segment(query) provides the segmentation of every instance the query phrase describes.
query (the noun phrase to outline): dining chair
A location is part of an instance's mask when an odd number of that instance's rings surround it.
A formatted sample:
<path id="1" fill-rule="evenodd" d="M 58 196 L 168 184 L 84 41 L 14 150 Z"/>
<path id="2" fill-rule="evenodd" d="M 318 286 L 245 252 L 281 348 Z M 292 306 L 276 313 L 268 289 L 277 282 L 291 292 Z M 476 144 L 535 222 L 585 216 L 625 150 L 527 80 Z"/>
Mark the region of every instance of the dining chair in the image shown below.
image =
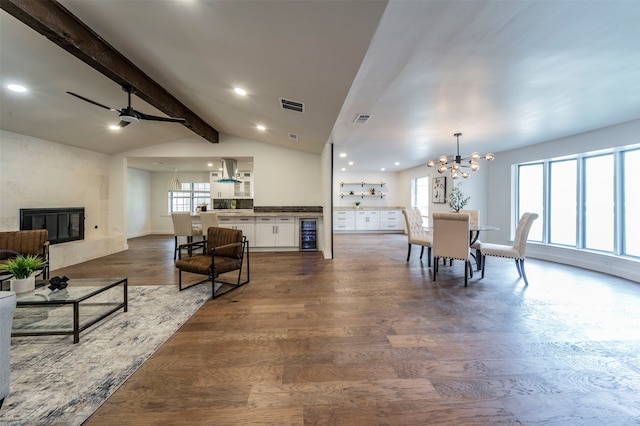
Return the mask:
<path id="1" fill-rule="evenodd" d="M 213 211 L 207 211 L 205 212 L 200 212 L 200 216 L 202 228 L 203 235 L 207 235 L 207 231 L 209 227 L 219 227 L 218 213 Z"/>
<path id="2" fill-rule="evenodd" d="M 475 250 L 476 270 L 480 271 L 481 267 L 481 257 L 480 248 L 481 240 L 477 239 L 470 245 L 471 249 Z M 465 213 L 469 214 L 469 221 L 470 225 L 479 225 L 479 210 L 460 210 L 459 213 Z"/>
<path id="3" fill-rule="evenodd" d="M 524 279 L 525 285 L 529 285 L 526 277 L 524 265 L 526 245 L 530 229 L 534 220 L 538 218 L 538 213 L 525 212 L 521 217 L 517 227 L 513 245 L 506 245 L 487 243 L 481 243 L 480 250 L 482 257 L 482 273 L 481 277 L 484 278 L 486 262 L 486 256 L 494 256 L 515 259 L 516 266 L 519 276 Z"/>
<path id="4" fill-rule="evenodd" d="M 439 259 L 455 259 L 464 261 L 465 269 L 464 277 L 465 279 L 465 287 L 467 286 L 468 276 L 473 278 L 473 270 L 469 258 L 470 254 L 469 239 L 469 214 L 463 213 L 439 213 L 433 213 L 433 254 L 434 260 L 433 281 L 436 281 L 437 274 L 439 266 Z"/>
<path id="5" fill-rule="evenodd" d="M 172 220 L 173 224 L 175 245 L 174 250 L 174 260 L 176 259 L 179 248 L 179 237 L 186 237 L 188 243 L 193 242 L 193 236 L 199 236 L 203 235 L 201 227 L 194 225 L 192 215 L 188 212 L 183 213 L 172 213 Z"/>
<path id="6" fill-rule="evenodd" d="M 407 262 L 410 258 L 412 244 L 420 245 L 421 247 L 420 260 L 422 258 L 426 246 L 428 250 L 428 267 L 431 267 L 432 242 L 433 242 L 431 233 L 427 231 L 423 228 L 423 220 L 422 215 L 419 209 L 403 209 L 402 211 L 405 219 L 408 238 L 408 247 Z"/>

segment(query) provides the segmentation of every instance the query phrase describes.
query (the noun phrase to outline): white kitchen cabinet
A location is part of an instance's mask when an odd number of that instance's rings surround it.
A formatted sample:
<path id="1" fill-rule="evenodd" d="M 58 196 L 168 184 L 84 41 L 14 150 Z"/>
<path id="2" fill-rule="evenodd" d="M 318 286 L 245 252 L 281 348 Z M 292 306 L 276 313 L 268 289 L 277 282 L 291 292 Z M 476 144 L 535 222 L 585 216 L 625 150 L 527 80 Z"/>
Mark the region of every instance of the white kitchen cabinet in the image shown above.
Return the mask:
<path id="1" fill-rule="evenodd" d="M 338 211 L 333 211 L 333 227 L 334 231 L 351 231 L 355 230 L 355 211 L 351 211 L 347 210 L 343 211 L 342 210 Z"/>
<path id="2" fill-rule="evenodd" d="M 403 231 L 405 227 L 405 222 L 404 217 L 401 210 L 381 210 L 379 213 L 379 231 Z"/>
<path id="3" fill-rule="evenodd" d="M 375 210 L 357 210 L 356 213 L 356 218 L 355 222 L 356 226 L 356 230 L 361 231 L 375 231 L 379 230 L 379 211 Z"/>
<path id="4" fill-rule="evenodd" d="M 295 231 L 295 217 L 256 217 L 255 232 L 256 247 L 292 247 L 296 246 Z"/>
<path id="5" fill-rule="evenodd" d="M 236 217 L 228 216 L 226 217 L 219 217 L 218 219 L 220 227 L 223 227 L 241 230 L 249 242 L 249 247 L 256 247 L 255 234 L 255 222 L 254 217 Z"/>

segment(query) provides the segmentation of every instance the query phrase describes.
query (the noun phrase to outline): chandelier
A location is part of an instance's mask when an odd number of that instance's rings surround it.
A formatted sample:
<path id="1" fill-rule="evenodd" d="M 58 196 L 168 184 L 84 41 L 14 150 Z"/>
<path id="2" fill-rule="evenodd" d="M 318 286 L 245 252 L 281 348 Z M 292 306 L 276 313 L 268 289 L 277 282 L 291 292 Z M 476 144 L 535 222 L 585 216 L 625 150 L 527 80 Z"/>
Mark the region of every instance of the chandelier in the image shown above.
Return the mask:
<path id="1" fill-rule="evenodd" d="M 426 165 L 429 167 L 433 167 L 439 164 L 438 171 L 440 173 L 444 173 L 450 170 L 450 176 L 452 179 L 456 179 L 460 176 L 467 179 L 469 176 L 469 172 L 462 169 L 469 169 L 472 171 L 477 171 L 479 167 L 478 160 L 483 157 L 486 161 L 491 161 L 495 158 L 491 152 L 481 156 L 478 152 L 474 152 L 469 156 L 464 158 L 460 156 L 459 143 L 459 138 L 463 133 L 455 133 L 457 147 L 456 156 L 440 156 L 437 162 L 433 160 L 428 161 Z"/>

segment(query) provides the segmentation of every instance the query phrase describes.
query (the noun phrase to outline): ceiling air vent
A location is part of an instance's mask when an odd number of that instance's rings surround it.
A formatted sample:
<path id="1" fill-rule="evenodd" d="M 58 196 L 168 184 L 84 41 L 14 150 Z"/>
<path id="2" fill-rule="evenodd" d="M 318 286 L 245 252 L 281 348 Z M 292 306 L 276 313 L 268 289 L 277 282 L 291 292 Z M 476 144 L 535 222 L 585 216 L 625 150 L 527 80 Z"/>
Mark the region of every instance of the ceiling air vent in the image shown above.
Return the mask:
<path id="1" fill-rule="evenodd" d="M 298 135 L 294 133 L 288 133 L 289 139 L 297 141 L 298 139 Z"/>
<path id="2" fill-rule="evenodd" d="M 367 123 L 371 116 L 370 114 L 358 114 L 355 119 L 354 122 L 356 124 L 363 124 Z"/>
<path id="3" fill-rule="evenodd" d="M 284 98 L 279 98 L 281 105 L 282 108 L 285 109 L 302 113 L 304 113 L 304 104 L 300 102 L 286 99 Z"/>

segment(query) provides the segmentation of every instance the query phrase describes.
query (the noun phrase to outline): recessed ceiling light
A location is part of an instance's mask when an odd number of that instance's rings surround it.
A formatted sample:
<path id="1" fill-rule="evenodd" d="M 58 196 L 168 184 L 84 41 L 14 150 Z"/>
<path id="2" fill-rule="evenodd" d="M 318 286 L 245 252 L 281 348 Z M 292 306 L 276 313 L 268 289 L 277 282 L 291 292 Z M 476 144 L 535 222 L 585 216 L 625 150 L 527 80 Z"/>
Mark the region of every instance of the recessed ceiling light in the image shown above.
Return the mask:
<path id="1" fill-rule="evenodd" d="M 213 167 L 213 164 L 212 163 L 208 163 L 207 166 L 209 167 Z"/>
<path id="2" fill-rule="evenodd" d="M 346 168 L 343 167 L 341 170 L 342 171 L 346 171 Z"/>
<path id="3" fill-rule="evenodd" d="M 348 155 L 345 153 L 341 153 L 338 155 L 342 158 L 346 157 Z"/>
<path id="4" fill-rule="evenodd" d="M 247 92 L 244 89 L 237 87 L 235 89 L 234 87 L 234 92 L 239 95 L 242 96 L 246 96 Z"/>
<path id="5" fill-rule="evenodd" d="M 256 125 L 257 129 L 261 131 L 265 131 L 266 129 L 266 127 L 262 125 L 257 125 L 257 127 Z"/>
<path id="6" fill-rule="evenodd" d="M 399 162 L 395 162 L 395 165 L 398 166 L 401 164 Z"/>
<path id="7" fill-rule="evenodd" d="M 121 129 L 122 128 L 118 125 L 113 124 L 115 125 L 110 125 L 107 127 L 111 130 L 116 131 Z"/>
<path id="8" fill-rule="evenodd" d="M 24 86 L 16 84 L 8 84 L 7 87 L 10 90 L 16 92 L 22 93 L 27 91 L 27 88 Z"/>
<path id="9" fill-rule="evenodd" d="M 385 168 L 381 168 L 381 171 L 385 171 Z"/>
<path id="10" fill-rule="evenodd" d="M 352 165 L 354 164 L 353 161 L 348 161 L 350 162 L 347 164 Z"/>

